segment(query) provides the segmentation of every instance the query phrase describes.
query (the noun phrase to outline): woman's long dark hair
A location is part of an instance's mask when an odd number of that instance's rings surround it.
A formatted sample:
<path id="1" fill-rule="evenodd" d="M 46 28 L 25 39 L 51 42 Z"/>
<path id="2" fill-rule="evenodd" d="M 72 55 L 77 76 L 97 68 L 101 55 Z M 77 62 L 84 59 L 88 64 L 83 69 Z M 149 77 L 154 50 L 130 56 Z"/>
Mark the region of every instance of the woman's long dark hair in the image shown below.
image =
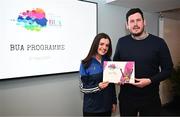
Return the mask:
<path id="1" fill-rule="evenodd" d="M 106 34 L 104 33 L 100 33 L 96 35 L 94 39 L 89 52 L 86 58 L 82 60 L 82 63 L 86 69 L 89 65 L 90 63 L 90 61 L 92 58 L 97 52 L 100 40 L 103 38 L 108 39 L 110 43 L 109 42 L 109 47 L 107 53 L 104 55 L 107 56 L 109 59 L 111 57 L 112 53 L 112 46 L 110 37 Z"/>

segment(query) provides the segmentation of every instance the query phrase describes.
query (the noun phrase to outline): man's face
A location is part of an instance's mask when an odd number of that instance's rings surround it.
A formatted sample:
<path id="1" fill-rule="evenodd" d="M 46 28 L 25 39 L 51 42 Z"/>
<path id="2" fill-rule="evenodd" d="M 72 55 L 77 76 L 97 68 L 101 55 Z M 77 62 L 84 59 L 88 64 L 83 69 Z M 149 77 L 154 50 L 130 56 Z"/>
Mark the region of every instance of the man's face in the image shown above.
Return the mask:
<path id="1" fill-rule="evenodd" d="M 141 36 L 142 32 L 143 34 L 145 23 L 140 13 L 136 13 L 134 14 L 133 14 L 128 17 L 128 21 L 126 25 L 131 34 L 135 36 Z"/>

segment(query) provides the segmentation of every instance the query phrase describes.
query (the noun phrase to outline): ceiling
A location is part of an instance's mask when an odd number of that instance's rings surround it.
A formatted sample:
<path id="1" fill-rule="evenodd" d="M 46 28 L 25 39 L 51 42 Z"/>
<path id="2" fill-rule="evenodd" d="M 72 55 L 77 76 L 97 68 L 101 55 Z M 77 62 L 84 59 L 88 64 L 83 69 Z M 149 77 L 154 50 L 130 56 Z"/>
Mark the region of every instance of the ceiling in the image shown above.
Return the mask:
<path id="1" fill-rule="evenodd" d="M 157 12 L 157 13 L 159 12 L 164 16 L 171 18 L 178 19 L 180 19 L 180 0 L 106 0 L 107 5 L 108 4 L 117 5 L 122 7 L 133 8 L 137 8 L 137 7 L 142 9 L 143 11 L 150 12 Z"/>

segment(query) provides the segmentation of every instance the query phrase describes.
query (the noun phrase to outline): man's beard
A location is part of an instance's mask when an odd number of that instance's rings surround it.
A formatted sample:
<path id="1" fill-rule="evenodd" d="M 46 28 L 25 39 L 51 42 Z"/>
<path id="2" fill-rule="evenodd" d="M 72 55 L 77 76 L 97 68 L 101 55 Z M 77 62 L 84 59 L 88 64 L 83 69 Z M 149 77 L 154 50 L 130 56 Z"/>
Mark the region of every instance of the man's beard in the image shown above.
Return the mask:
<path id="1" fill-rule="evenodd" d="M 140 31 L 142 32 L 136 33 L 132 33 L 131 31 L 131 34 L 135 37 L 141 36 L 143 34 L 144 30 L 144 28 Z"/>
<path id="2" fill-rule="evenodd" d="M 141 33 L 130 33 L 135 37 L 137 37 L 142 35 L 143 31 L 139 32 Z"/>

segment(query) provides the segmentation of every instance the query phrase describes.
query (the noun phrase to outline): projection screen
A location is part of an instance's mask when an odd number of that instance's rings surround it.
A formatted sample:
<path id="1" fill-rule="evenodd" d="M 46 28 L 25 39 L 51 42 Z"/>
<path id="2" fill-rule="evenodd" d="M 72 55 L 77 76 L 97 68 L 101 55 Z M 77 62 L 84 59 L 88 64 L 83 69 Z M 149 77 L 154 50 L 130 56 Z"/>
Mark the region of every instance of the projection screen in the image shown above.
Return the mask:
<path id="1" fill-rule="evenodd" d="M 2 0 L 0 6 L 0 12 L 1 16 L 0 21 L 0 51 L 1 55 L 0 60 L 0 79 L 15 78 L 37 76 L 57 74 L 66 73 L 70 73 L 79 71 L 80 61 L 85 58 L 90 48 L 92 42 L 94 38 L 97 33 L 97 3 L 89 2 L 85 1 L 71 0 Z"/>

